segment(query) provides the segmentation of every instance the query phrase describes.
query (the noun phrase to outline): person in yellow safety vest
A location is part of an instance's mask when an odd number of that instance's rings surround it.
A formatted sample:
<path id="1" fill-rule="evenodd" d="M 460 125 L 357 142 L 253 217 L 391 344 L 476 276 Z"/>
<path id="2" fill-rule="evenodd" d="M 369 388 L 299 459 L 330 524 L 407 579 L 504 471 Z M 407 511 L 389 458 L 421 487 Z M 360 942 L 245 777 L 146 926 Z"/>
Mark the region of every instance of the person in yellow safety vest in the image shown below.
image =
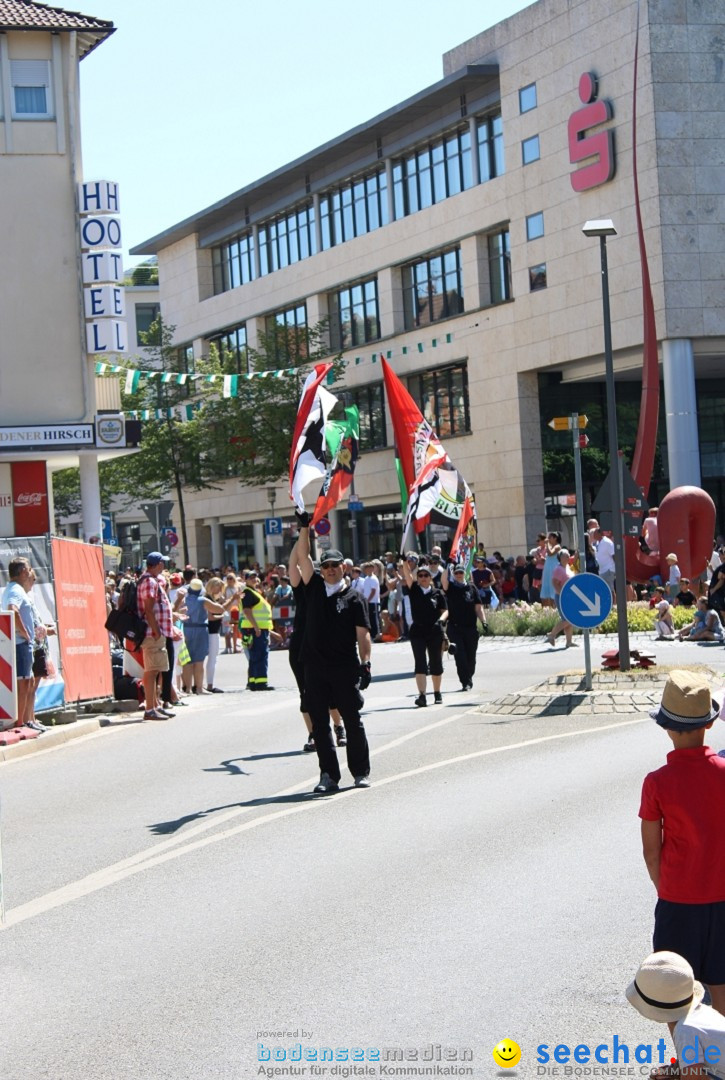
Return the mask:
<path id="1" fill-rule="evenodd" d="M 254 691 L 269 691 L 275 689 L 268 682 L 269 639 L 273 626 L 271 606 L 261 593 L 259 576 L 256 572 L 248 574 L 241 602 L 242 613 L 240 623 L 243 644 L 248 650 L 248 678 L 247 689 Z"/>

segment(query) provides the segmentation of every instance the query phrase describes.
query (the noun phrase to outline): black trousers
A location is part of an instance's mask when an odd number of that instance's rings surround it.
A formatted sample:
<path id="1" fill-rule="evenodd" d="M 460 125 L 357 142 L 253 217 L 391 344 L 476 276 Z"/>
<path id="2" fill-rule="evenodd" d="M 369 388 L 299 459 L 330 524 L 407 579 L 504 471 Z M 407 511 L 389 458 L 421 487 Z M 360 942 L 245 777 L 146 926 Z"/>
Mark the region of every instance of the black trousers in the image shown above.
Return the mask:
<path id="1" fill-rule="evenodd" d="M 170 703 L 172 696 L 172 689 L 174 673 L 174 652 L 173 639 L 166 637 L 166 643 L 167 653 L 169 660 L 168 671 L 161 673 L 161 701 L 165 703 Z"/>
<path id="2" fill-rule="evenodd" d="M 455 625 L 448 620 L 448 636 L 450 641 L 456 645 L 455 660 L 457 672 L 461 685 L 465 686 L 472 682 L 476 667 L 476 654 L 479 637 L 477 627 L 466 628 Z"/>
<path id="3" fill-rule="evenodd" d="M 330 702 L 334 702 L 342 717 L 347 736 L 347 765 L 353 777 L 368 776 L 370 769 L 369 749 L 360 711 L 365 702 L 358 687 L 359 675 L 357 666 L 332 669 L 332 665 L 326 666 L 307 662 L 304 668 L 304 683 L 306 704 L 312 723 L 312 730 L 321 771 L 328 774 L 335 782 L 339 782 L 341 773 L 330 723 L 329 712 Z"/>

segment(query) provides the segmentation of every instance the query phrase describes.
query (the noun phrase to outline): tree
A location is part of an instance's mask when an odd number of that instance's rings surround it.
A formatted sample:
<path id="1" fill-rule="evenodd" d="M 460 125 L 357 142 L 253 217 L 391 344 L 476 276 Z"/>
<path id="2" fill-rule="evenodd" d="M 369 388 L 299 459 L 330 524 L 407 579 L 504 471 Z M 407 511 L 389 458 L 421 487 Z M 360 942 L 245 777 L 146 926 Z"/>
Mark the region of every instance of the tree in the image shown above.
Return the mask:
<path id="1" fill-rule="evenodd" d="M 342 373 L 341 353 L 331 357 L 328 343 L 328 320 L 324 319 L 313 327 L 305 328 L 276 325 L 261 336 L 258 348 L 246 348 L 247 371 L 239 373 L 238 397 L 225 399 L 213 391 L 207 391 L 204 413 L 201 419 L 206 434 L 205 451 L 208 466 L 218 477 L 233 475 L 251 487 L 277 481 L 287 473 L 292 438 L 302 385 L 312 367 L 324 360 L 333 362 L 332 374 L 333 380 Z M 236 374 L 237 359 L 229 353 L 219 354 L 212 346 L 208 364 L 226 374 Z M 255 375 L 247 380 L 247 374 L 279 371 L 294 372 L 280 377 Z"/>

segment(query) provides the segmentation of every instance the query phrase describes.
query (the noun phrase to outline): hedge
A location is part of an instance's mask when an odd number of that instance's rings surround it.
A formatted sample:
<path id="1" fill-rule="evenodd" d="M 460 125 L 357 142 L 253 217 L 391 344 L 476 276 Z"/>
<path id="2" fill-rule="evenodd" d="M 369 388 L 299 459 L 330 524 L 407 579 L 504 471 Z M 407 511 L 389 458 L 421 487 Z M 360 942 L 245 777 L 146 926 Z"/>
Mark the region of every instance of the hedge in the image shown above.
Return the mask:
<path id="1" fill-rule="evenodd" d="M 558 610 L 551 608 L 546 608 L 538 603 L 531 605 L 524 602 L 517 602 L 512 605 L 487 612 L 489 632 L 495 636 L 542 636 L 549 633 L 559 620 Z M 627 605 L 628 627 L 631 632 L 645 633 L 650 632 L 654 634 L 655 610 L 650 608 L 648 602 L 632 602 Z M 692 621 L 695 609 L 679 606 L 672 609 L 674 625 L 677 630 Z M 590 632 L 594 634 L 617 634 L 617 609 L 613 608 L 603 623 Z"/>

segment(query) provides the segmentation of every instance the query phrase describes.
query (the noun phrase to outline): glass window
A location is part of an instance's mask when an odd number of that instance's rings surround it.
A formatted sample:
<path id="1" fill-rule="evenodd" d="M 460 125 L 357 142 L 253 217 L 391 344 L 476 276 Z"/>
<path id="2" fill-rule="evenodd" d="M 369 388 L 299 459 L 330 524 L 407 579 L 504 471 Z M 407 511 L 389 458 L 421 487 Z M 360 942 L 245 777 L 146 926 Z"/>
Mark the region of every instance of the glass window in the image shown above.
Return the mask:
<path id="1" fill-rule="evenodd" d="M 263 276 L 293 264 L 317 252 L 315 233 L 315 211 L 311 201 L 302 207 L 298 207 L 286 214 L 270 220 L 261 225 L 259 229 L 260 271 Z"/>
<path id="2" fill-rule="evenodd" d="M 526 217 L 526 230 L 527 240 L 530 241 L 544 236 L 544 217 L 543 212 L 539 212 Z"/>
<path id="3" fill-rule="evenodd" d="M 425 417 L 441 438 L 464 434 L 470 432 L 470 422 L 467 377 L 467 366 L 464 362 L 436 370 L 422 373 L 413 377 L 408 380 L 408 387 L 411 394 L 418 403 Z"/>
<path id="4" fill-rule="evenodd" d="M 504 156 L 502 119 L 500 113 L 479 120 L 477 132 L 478 142 L 479 168 L 481 183 L 504 174 Z"/>
<path id="5" fill-rule="evenodd" d="M 215 295 L 238 287 L 255 279 L 254 244 L 254 235 L 249 232 L 238 236 L 212 249 L 213 288 Z"/>
<path id="6" fill-rule="evenodd" d="M 355 179 L 322 195 L 320 199 L 320 210 L 322 230 L 322 246 L 323 250 L 368 233 L 388 223 L 387 192 L 387 180 L 384 168 Z"/>
<path id="7" fill-rule="evenodd" d="M 488 236 L 489 281 L 490 285 L 490 304 L 496 304 L 511 300 L 510 250 L 510 241 L 508 229 Z"/>
<path id="8" fill-rule="evenodd" d="M 524 87 L 519 90 L 519 98 L 520 112 L 524 113 L 537 107 L 537 97 L 536 84 L 532 83 Z"/>
<path id="9" fill-rule="evenodd" d="M 247 373 L 249 369 L 247 351 L 247 342 L 246 323 L 236 325 L 209 339 L 209 343 L 215 345 L 218 351 L 222 369 L 226 373 Z"/>
<path id="10" fill-rule="evenodd" d="M 466 126 L 438 141 L 417 149 L 395 163 L 393 167 L 393 182 L 395 217 L 399 219 L 439 202 L 470 188 L 473 184 L 470 131 Z"/>
<path id="11" fill-rule="evenodd" d="M 405 320 L 407 329 L 442 320 L 464 311 L 460 248 L 455 248 L 448 251 L 419 260 L 403 268 L 403 281 Z"/>
<path id="12" fill-rule="evenodd" d="M 146 347 L 148 343 L 142 339 L 142 334 L 147 334 L 155 320 L 158 318 L 160 311 L 160 304 L 141 304 L 137 303 L 135 306 L 135 311 L 137 346 Z"/>
<path id="13" fill-rule="evenodd" d="M 379 449 L 387 446 L 387 437 L 385 417 L 383 383 L 378 383 L 348 390 L 343 395 L 346 405 L 356 405 L 359 412 L 359 428 L 360 432 L 359 447 L 360 451 Z"/>
<path id="14" fill-rule="evenodd" d="M 277 364 L 296 362 L 296 363 L 306 358 L 309 352 L 309 344 L 307 332 L 307 316 L 305 303 L 273 313 L 266 318 L 266 332 L 274 338 L 270 343 L 269 353 Z"/>
<path id="15" fill-rule="evenodd" d="M 330 306 L 331 318 L 330 325 L 331 347 L 334 351 L 340 351 L 379 339 L 380 335 L 377 282 L 374 278 L 345 287 L 330 295 Z"/>
<path id="16" fill-rule="evenodd" d="M 540 159 L 540 151 L 539 136 L 536 135 L 522 141 L 522 164 L 526 165 Z"/>
<path id="17" fill-rule="evenodd" d="M 530 291 L 535 291 L 547 288 L 547 272 L 545 263 L 542 263 L 529 268 L 529 281 Z"/>
<path id="18" fill-rule="evenodd" d="M 11 78 L 13 93 L 13 116 L 20 117 L 48 118 L 52 114 L 51 99 L 50 60 L 17 60 L 10 62 Z"/>

